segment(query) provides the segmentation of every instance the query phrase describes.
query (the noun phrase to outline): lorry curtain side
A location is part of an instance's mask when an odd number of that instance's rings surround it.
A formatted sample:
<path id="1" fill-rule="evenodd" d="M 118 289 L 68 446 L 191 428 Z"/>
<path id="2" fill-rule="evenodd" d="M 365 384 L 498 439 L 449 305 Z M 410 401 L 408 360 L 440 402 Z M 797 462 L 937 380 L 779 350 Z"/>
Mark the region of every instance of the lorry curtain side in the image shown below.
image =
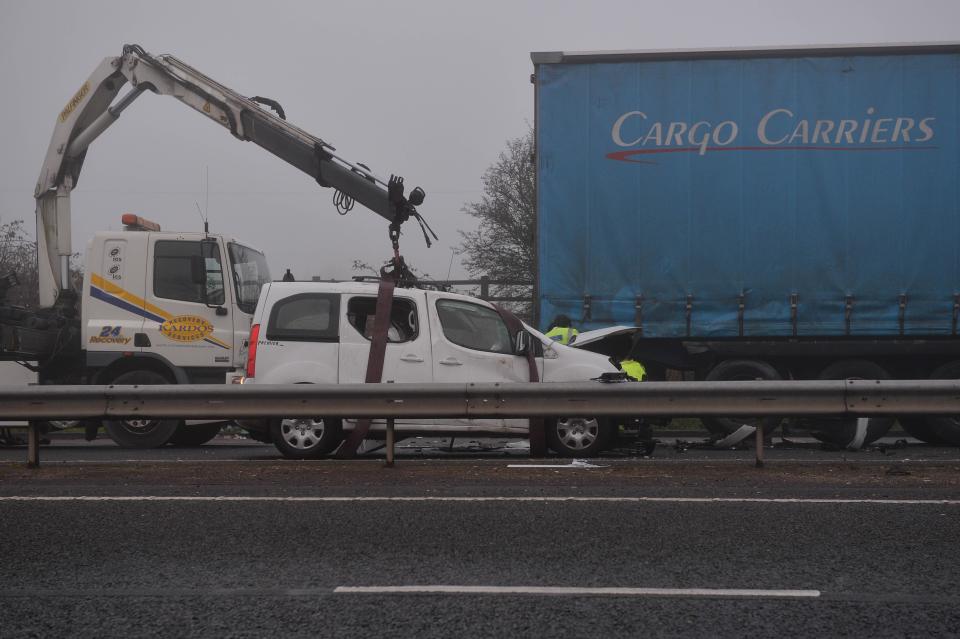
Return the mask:
<path id="1" fill-rule="evenodd" d="M 585 328 L 642 322 L 645 337 L 821 336 L 949 335 L 956 330 L 955 306 L 960 278 L 958 243 L 958 117 L 960 52 L 874 53 L 689 58 L 537 64 L 538 258 L 538 311 L 542 323 L 563 312 Z"/>

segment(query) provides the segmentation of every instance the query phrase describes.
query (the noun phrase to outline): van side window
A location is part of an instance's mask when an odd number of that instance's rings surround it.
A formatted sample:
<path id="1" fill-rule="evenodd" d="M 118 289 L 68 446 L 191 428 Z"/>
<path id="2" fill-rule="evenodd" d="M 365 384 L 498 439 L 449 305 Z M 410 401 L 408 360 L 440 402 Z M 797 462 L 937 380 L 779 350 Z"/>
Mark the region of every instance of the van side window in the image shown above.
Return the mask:
<path id="1" fill-rule="evenodd" d="M 481 305 L 453 300 L 438 300 L 436 304 L 439 319 L 445 336 L 450 342 L 470 349 L 497 353 L 512 354 L 513 348 L 509 332 L 506 325 L 497 312 Z"/>
<path id="2" fill-rule="evenodd" d="M 304 293 L 290 296 L 275 303 L 270 313 L 266 334 L 267 340 L 314 341 L 338 342 L 339 294 Z"/>
<path id="3" fill-rule="evenodd" d="M 395 298 L 392 303 L 390 324 L 387 337 L 389 343 L 398 343 L 412 341 L 416 339 L 418 335 L 417 311 L 415 305 L 411 300 L 400 298 Z M 373 297 L 353 297 L 348 302 L 347 316 L 350 325 L 368 340 L 372 339 L 374 324 L 376 317 L 376 305 L 377 299 Z"/>
<path id="4" fill-rule="evenodd" d="M 217 305 L 224 303 L 223 278 L 222 264 L 218 245 L 213 244 L 209 245 L 205 257 L 201 251 L 201 242 L 195 241 L 161 240 L 154 243 L 153 292 L 156 297 L 198 303 L 207 303 Z M 205 268 L 205 284 L 195 283 L 192 262 L 200 259 Z"/>

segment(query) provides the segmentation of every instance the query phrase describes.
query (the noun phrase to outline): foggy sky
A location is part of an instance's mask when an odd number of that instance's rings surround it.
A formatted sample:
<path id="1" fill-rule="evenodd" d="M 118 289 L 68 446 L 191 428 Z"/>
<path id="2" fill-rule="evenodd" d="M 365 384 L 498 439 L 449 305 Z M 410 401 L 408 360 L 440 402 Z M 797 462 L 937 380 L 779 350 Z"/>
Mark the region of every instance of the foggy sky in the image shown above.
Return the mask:
<path id="1" fill-rule="evenodd" d="M 268 96 L 281 102 L 291 122 L 334 145 L 342 157 L 365 163 L 383 178 L 395 172 L 428 192 L 421 212 L 441 237 L 430 250 L 411 221 L 400 244 L 409 261 L 437 278 L 446 277 L 459 230 L 473 228 L 473 221 L 460 208 L 482 196 L 481 176 L 510 139 L 524 134 L 533 119 L 530 51 L 620 50 L 781 45 L 960 41 L 960 4 L 956 0 L 874 1 L 640 1 L 548 2 L 500 1 L 308 2 L 186 1 L 69 2 L 0 0 L 0 223 L 22 218 L 33 228 L 33 191 L 58 113 L 103 58 L 120 55 L 123 43 L 137 43 L 153 54 L 170 53 L 241 94 Z M 120 227 L 120 214 L 131 211 L 157 221 L 168 230 L 202 230 L 197 207 L 208 208 L 212 231 L 232 235 L 265 251 L 276 278 L 289 266 L 297 277 L 350 277 L 353 259 L 379 265 L 391 255 L 385 220 L 359 206 L 342 218 L 331 205 L 332 190 L 318 187 L 309 177 L 250 143 L 244 143 L 172 98 L 146 94 L 90 148 L 73 200 L 73 250 L 81 252 L 93 231 Z M 454 258 L 451 277 L 467 275 Z"/>

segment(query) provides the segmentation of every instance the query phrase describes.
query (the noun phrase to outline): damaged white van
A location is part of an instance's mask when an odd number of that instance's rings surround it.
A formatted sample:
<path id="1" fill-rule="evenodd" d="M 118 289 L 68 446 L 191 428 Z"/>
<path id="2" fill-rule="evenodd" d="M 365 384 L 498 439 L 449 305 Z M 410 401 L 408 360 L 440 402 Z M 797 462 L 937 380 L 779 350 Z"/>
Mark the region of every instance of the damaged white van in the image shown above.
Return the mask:
<path id="1" fill-rule="evenodd" d="M 366 282 L 274 282 L 263 285 L 252 323 L 245 384 L 363 383 L 376 313 L 377 284 Z M 400 383 L 459 382 L 528 382 L 529 366 L 525 355 L 514 352 L 515 342 L 504 320 L 490 303 L 464 295 L 413 288 L 399 288 L 394 292 L 382 381 Z M 312 419 L 278 417 L 269 421 L 243 422 L 244 427 L 273 442 L 284 456 L 292 458 L 316 458 L 335 451 L 356 421 L 318 416 Z M 524 325 L 534 352 L 540 379 L 544 382 L 584 381 L 618 370 L 606 356 L 561 345 Z M 603 418 L 573 416 L 547 420 L 547 445 L 556 453 L 567 456 L 591 456 L 603 449 L 613 437 L 612 426 Z M 439 420 L 396 420 L 397 437 L 464 434 L 524 437 L 529 432 L 527 419 Z M 382 420 L 372 423 L 371 436 L 381 437 L 386 425 Z"/>

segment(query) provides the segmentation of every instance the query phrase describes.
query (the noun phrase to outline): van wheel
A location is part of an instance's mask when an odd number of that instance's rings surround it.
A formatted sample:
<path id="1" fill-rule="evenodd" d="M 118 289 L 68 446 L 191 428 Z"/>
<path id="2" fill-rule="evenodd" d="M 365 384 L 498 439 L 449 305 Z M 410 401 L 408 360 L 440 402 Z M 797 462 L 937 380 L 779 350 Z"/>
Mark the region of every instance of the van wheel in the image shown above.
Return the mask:
<path id="1" fill-rule="evenodd" d="M 820 418 L 816 420 L 818 427 L 811 433 L 818 440 L 840 446 L 859 448 L 873 442 L 886 434 L 893 425 L 894 418 L 885 416 L 865 418 L 852 416 L 833 418 Z M 869 360 L 841 360 L 828 365 L 818 377 L 822 380 L 868 379 L 880 380 L 891 379 L 890 375 L 884 368 Z"/>
<path id="2" fill-rule="evenodd" d="M 610 434 L 610 430 L 606 420 L 586 417 L 563 417 L 546 420 L 546 437 L 549 448 L 559 455 L 565 457 L 593 457 L 606 447 Z"/>
<path id="3" fill-rule="evenodd" d="M 218 435 L 222 426 L 218 423 L 214 424 L 182 425 L 178 427 L 169 441 L 171 445 L 188 447 L 193 446 L 200 446 L 208 442 Z"/>
<path id="4" fill-rule="evenodd" d="M 781 376 L 773 366 L 761 360 L 725 360 L 715 367 L 705 377 L 705 381 L 731 381 L 782 380 Z M 776 416 L 765 417 L 759 416 L 745 416 L 743 417 L 708 417 L 702 418 L 702 422 L 713 438 L 720 440 L 732 434 L 744 426 L 757 427 L 762 425 L 764 429 L 764 438 L 768 440 L 783 418 Z"/>
<path id="5" fill-rule="evenodd" d="M 122 448 L 155 448 L 165 445 L 170 439 L 181 424 L 183 420 L 173 419 L 127 419 L 125 420 L 104 420 L 103 424 L 109 437 Z M 117 385 L 157 385 L 170 383 L 166 378 L 157 372 L 146 370 L 134 370 L 120 375 L 110 383 Z"/>
<path id="6" fill-rule="evenodd" d="M 273 442 L 276 447 L 286 458 L 297 459 L 315 459 L 331 452 L 339 446 L 343 439 L 342 421 L 338 419 L 324 418 L 284 418 L 271 420 L 270 425 L 270 430 Z"/>

